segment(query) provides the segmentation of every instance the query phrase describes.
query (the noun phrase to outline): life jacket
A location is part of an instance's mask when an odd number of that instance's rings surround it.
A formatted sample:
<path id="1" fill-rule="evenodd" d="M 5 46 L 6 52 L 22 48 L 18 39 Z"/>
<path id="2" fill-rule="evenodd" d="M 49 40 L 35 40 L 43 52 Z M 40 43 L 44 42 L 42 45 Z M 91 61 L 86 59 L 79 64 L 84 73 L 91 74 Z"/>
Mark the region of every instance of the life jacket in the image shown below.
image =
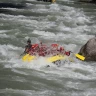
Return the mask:
<path id="1" fill-rule="evenodd" d="M 60 52 L 65 50 L 64 49 L 63 47 L 60 47 Z"/>
<path id="2" fill-rule="evenodd" d="M 70 56 L 70 51 L 64 53 L 68 56 Z"/>
<path id="3" fill-rule="evenodd" d="M 39 48 L 39 56 L 46 56 L 47 54 L 47 46 L 43 44 L 41 44 Z"/>
<path id="4" fill-rule="evenodd" d="M 33 52 L 37 52 L 39 49 L 39 44 L 33 44 L 32 47 L 31 47 Z"/>
<path id="5" fill-rule="evenodd" d="M 51 47 L 55 47 L 55 48 L 59 46 L 58 44 L 51 44 Z"/>
<path id="6" fill-rule="evenodd" d="M 47 49 L 47 47 L 45 46 L 41 46 L 39 50 L 42 51 L 46 51 Z"/>
<path id="7" fill-rule="evenodd" d="M 51 44 L 51 51 L 57 51 L 58 49 L 58 44 Z"/>
<path id="8" fill-rule="evenodd" d="M 39 54 L 39 56 L 45 56 L 46 54 L 42 51 L 40 51 Z"/>
<path id="9" fill-rule="evenodd" d="M 37 49 L 35 48 L 39 47 L 39 44 L 33 44 L 32 47 L 32 49 Z"/>
<path id="10" fill-rule="evenodd" d="M 29 54 L 34 55 L 36 55 L 37 51 L 37 48 L 40 46 L 37 44 L 32 44 L 30 50 L 29 49 Z"/>

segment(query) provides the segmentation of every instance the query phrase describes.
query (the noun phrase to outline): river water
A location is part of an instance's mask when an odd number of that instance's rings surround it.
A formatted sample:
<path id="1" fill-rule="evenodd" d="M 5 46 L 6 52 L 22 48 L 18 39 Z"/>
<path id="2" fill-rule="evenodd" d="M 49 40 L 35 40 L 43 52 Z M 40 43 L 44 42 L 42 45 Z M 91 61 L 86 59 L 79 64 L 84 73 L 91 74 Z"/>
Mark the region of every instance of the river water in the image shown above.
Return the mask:
<path id="1" fill-rule="evenodd" d="M 23 3 L 20 3 L 26 7 L 18 8 L 0 8 L 0 96 L 96 96 L 96 63 L 94 62 L 84 62 L 77 59 L 76 59 L 73 54 L 74 62 L 62 62 L 62 66 L 58 67 L 53 64 L 50 63 L 51 67 L 48 68 L 46 67 L 47 63 L 45 60 L 45 58 L 41 57 L 34 61 L 29 63 L 27 62 L 22 62 L 20 54 L 24 51 L 24 47 L 28 38 L 32 39 L 32 43 L 38 43 L 41 41 L 46 44 L 57 43 L 63 46 L 66 50 L 70 50 L 74 52 L 75 53 L 77 53 L 82 46 L 91 38 L 93 38 L 96 34 L 96 5 L 76 2 L 78 1 L 76 0 L 56 0 L 57 2 L 52 4 L 48 2 L 42 2 L 34 0 L 0 0 L 0 2 L 6 3 L 10 2 L 14 4 L 15 3 L 16 4 L 21 2 Z"/>

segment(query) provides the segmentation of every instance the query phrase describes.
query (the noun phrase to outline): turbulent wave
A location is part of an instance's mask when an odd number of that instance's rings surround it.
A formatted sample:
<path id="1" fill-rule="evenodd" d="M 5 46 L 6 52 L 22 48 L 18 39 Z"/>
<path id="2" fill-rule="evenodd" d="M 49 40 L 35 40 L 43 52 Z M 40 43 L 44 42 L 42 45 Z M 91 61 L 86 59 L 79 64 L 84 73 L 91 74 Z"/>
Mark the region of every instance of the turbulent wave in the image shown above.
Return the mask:
<path id="1" fill-rule="evenodd" d="M 20 9 L 15 6 L 15 8 L 10 8 L 5 6 L 5 4 L 0 10 L 0 64 L 0 96 L 6 96 L 10 95 L 18 96 L 16 95 L 23 96 L 77 96 L 95 96 L 96 94 L 96 87 L 95 83 L 96 79 L 96 68 L 95 62 L 86 62 L 80 61 L 74 57 L 73 53 L 72 56 L 73 60 L 74 58 L 74 62 L 63 62 L 62 61 L 61 66 L 58 67 L 51 63 L 46 62 L 46 58 L 42 57 L 40 57 L 32 62 L 22 62 L 22 60 L 20 54 L 22 54 L 28 38 L 30 38 L 32 42 L 32 44 L 35 43 L 40 43 L 41 40 L 44 44 L 46 44 L 57 43 L 64 47 L 67 51 L 70 50 L 76 53 L 78 52 L 82 45 L 86 43 L 90 38 L 94 37 L 96 28 L 96 19 L 95 17 L 96 13 L 96 9 L 94 5 L 90 4 L 83 4 L 79 3 L 75 0 L 58 0 L 54 3 L 52 4 L 48 2 L 45 2 L 33 0 L 1 0 L 0 3 L 7 4 L 18 4 L 20 3 L 22 7 L 24 3 L 27 7 L 21 8 Z M 49 65 L 52 67 L 47 67 L 45 66 Z"/>

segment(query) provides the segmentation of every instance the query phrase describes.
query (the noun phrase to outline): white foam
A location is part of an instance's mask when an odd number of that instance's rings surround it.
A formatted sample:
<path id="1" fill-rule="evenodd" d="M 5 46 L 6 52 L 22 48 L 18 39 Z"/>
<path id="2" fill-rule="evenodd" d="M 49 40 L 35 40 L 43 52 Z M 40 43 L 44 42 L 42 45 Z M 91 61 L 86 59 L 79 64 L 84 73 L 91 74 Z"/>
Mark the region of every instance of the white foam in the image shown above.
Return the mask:
<path id="1" fill-rule="evenodd" d="M 56 36 L 55 35 L 54 33 L 42 31 L 34 30 L 32 33 L 39 35 L 48 37 L 52 36 Z"/>
<path id="2" fill-rule="evenodd" d="M 22 26 L 32 30 L 34 31 L 29 32 L 30 36 L 32 36 L 35 34 L 37 37 L 38 40 L 39 36 L 41 36 L 41 37 L 50 41 L 50 40 L 57 41 L 63 41 L 62 46 L 63 44 L 66 49 L 67 50 L 71 50 L 76 52 L 76 50 L 73 50 L 80 44 L 85 44 L 87 40 L 93 37 L 93 35 L 88 35 L 89 32 L 90 34 L 94 33 L 96 32 L 95 28 L 96 29 L 95 25 L 91 26 L 86 25 L 91 22 L 90 19 L 90 17 L 86 16 L 84 12 L 83 13 L 82 8 L 76 8 L 63 5 L 60 5 L 56 3 L 48 5 L 38 4 L 34 5 L 35 8 L 31 9 L 33 10 L 28 9 L 28 12 L 32 12 L 39 13 L 37 12 L 44 14 L 44 17 L 43 15 L 38 17 L 33 16 L 29 16 L 17 15 L 19 16 L 0 14 L 2 20 L 5 20 L 14 23 L 21 24 Z M 45 58 L 41 57 L 34 61 L 29 63 L 30 62 L 23 62 L 21 59 L 21 57 L 15 57 L 20 55 L 19 54 L 18 51 L 22 51 L 23 50 L 22 48 L 11 45 L 0 45 L 0 56 L 3 56 L 4 58 L 4 62 L 8 62 L 3 66 L 6 68 L 11 68 L 12 70 L 13 71 L 22 74 L 27 75 L 30 73 L 22 71 L 14 70 L 13 69 L 17 68 L 21 69 L 25 68 L 26 69 L 34 69 L 42 71 L 49 74 L 49 77 L 51 73 L 52 74 L 57 76 L 61 78 L 63 77 L 67 78 L 72 78 L 88 80 L 92 79 L 96 79 L 95 73 L 96 71 L 91 65 L 82 65 L 85 63 L 79 62 L 79 63 L 77 62 L 69 64 L 68 63 L 62 64 L 64 66 L 58 67 L 51 64 L 49 65 L 53 65 L 53 66 L 49 68 L 44 67 L 49 64 L 46 62 Z M 0 37 L 3 38 L 9 38 L 5 31 L 4 30 L 2 31 L 1 29 L 0 34 L 1 32 Z M 52 29 L 53 26 L 54 28 L 58 31 L 54 33 L 49 31 L 41 31 L 47 29 Z M 79 70 L 80 70 L 86 73 L 88 72 L 89 74 L 90 75 L 86 75 L 81 72 L 78 71 Z M 21 11 L 23 10 L 12 9 L 11 10 Z M 25 36 L 26 41 L 29 37 L 29 36 Z M 37 39 L 32 40 L 36 43 L 39 40 L 35 41 Z M 54 78 L 56 76 L 53 76 L 48 79 L 50 79 Z M 54 18 L 51 20 L 49 20 L 49 17 Z M 34 0 L 27 0 L 30 1 L 36 1 Z M 67 1 L 66 0 L 62 0 L 65 1 Z M 92 30 L 92 33 L 91 33 L 91 31 Z M 77 72 L 74 71 L 76 71 L 77 69 Z M 69 1 L 71 0 L 68 0 Z M 62 83 L 62 80 L 61 81 Z"/>
<path id="3" fill-rule="evenodd" d="M 33 62 L 29 62 L 25 61 L 25 62 L 21 60 L 23 59 L 16 58 L 12 58 L 8 61 L 10 64 L 4 66 L 7 68 L 22 68 L 33 69 L 37 69 L 37 70 L 41 68 L 45 67 L 49 64 L 51 64 L 47 62 L 46 58 L 42 57 L 41 57 L 37 58 L 38 59 L 31 61 Z"/>
<path id="4" fill-rule="evenodd" d="M 7 33 L 9 31 L 7 30 L 0 30 L 0 34 L 3 33 Z"/>
<path id="5" fill-rule="evenodd" d="M 54 12 L 58 11 L 56 12 L 61 11 L 59 5 L 55 3 L 54 3 L 50 5 L 49 4 L 50 8 L 49 10 L 52 11 L 56 11 Z"/>
<path id="6" fill-rule="evenodd" d="M 8 38 L 11 37 L 5 34 L 0 34 L 0 38 Z"/>
<path id="7" fill-rule="evenodd" d="M 22 90 L 9 88 L 5 88 L 7 89 L 0 89 L 0 93 L 9 94 L 14 94 L 12 95 L 16 94 L 26 96 L 24 95 L 29 96 L 37 96 L 39 94 L 41 96 L 45 96 L 47 93 L 48 96 L 52 94 L 54 94 L 54 92 L 50 90 L 45 90 L 47 89 L 43 90 L 43 89 L 37 92 L 38 91 L 32 90 Z"/>
<path id="8" fill-rule="evenodd" d="M 0 45 L 0 50 L 1 56 L 4 56 L 6 60 L 6 58 L 11 58 L 15 57 L 16 58 L 17 53 L 15 52 L 21 50 L 23 48 L 19 48 L 15 46 L 11 45 L 7 45 L 3 44 L 5 45 Z"/>

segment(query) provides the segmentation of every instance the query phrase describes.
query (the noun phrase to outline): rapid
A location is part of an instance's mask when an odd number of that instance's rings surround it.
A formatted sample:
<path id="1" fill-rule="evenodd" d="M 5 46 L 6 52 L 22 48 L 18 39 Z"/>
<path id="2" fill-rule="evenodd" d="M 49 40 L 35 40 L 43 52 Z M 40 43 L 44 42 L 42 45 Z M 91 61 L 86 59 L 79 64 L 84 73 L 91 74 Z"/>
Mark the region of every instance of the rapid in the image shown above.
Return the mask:
<path id="1" fill-rule="evenodd" d="M 84 62 L 77 59 L 76 59 L 74 55 L 71 55 L 75 62 L 62 62 L 62 66 L 58 67 L 51 63 L 50 62 L 51 67 L 47 67 L 45 66 L 49 63 L 45 61 L 45 58 L 41 57 L 36 60 L 32 62 L 23 62 L 20 55 L 21 54 L 23 53 L 26 42 L 29 37 L 33 43 L 40 43 L 40 40 L 41 41 L 46 44 L 57 43 L 63 46 L 66 50 L 70 50 L 74 52 L 74 53 L 78 53 L 80 49 L 89 39 L 94 37 L 96 34 L 96 5 L 93 4 L 81 3 L 76 0 L 58 0 L 54 3 L 32 0 L 0 0 L 0 3 L 7 3 L 11 2 L 12 4 L 16 4 L 20 3 L 21 5 L 25 5 L 21 8 L 12 8 L 8 7 L 0 8 L 0 96 L 96 96 L 96 62 Z"/>

